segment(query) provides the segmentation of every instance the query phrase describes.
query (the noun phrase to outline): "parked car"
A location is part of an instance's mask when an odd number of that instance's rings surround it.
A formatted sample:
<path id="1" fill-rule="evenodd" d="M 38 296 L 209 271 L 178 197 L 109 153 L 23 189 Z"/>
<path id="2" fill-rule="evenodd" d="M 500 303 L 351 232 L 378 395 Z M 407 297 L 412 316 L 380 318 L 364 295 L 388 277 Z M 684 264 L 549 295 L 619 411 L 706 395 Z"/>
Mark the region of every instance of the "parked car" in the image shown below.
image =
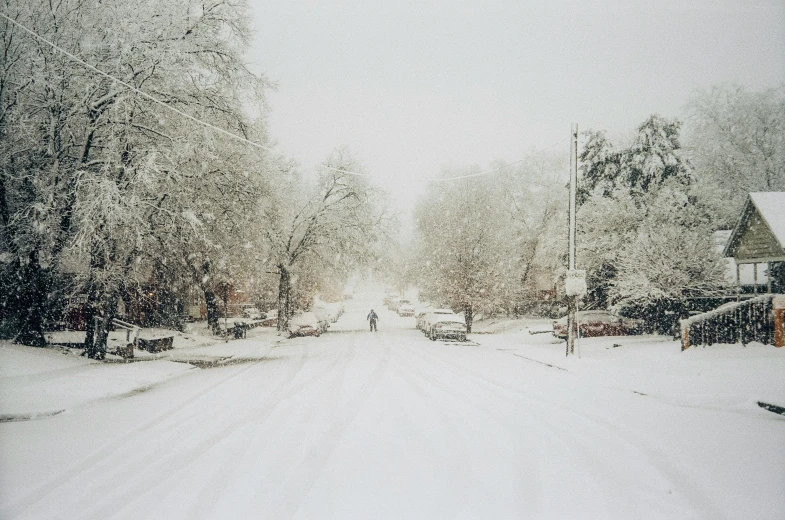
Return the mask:
<path id="1" fill-rule="evenodd" d="M 398 309 L 398 315 L 404 317 L 409 317 L 414 316 L 415 310 L 415 306 L 409 303 L 401 304 Z"/>
<path id="2" fill-rule="evenodd" d="M 451 309 L 433 309 L 422 316 L 420 326 L 420 330 L 427 335 L 431 326 L 439 317 L 444 316 L 449 316 L 454 315 Z"/>
<path id="3" fill-rule="evenodd" d="M 635 334 L 640 334 L 643 329 L 643 321 L 640 320 L 622 317 L 609 311 L 593 310 L 588 311 L 580 311 L 576 314 L 579 325 L 579 332 L 581 337 L 615 336 Z M 566 338 L 568 330 L 567 321 L 568 316 L 565 316 L 553 322 L 553 335 L 560 338 Z"/>
<path id="4" fill-rule="evenodd" d="M 253 304 L 244 304 L 242 307 L 242 313 L 243 317 L 255 320 L 263 319 L 267 316 Z"/>
<path id="5" fill-rule="evenodd" d="M 434 317 L 429 324 L 429 328 L 426 332 L 427 337 L 434 341 L 441 338 L 453 338 L 462 341 L 466 341 L 467 329 L 464 319 L 458 315 L 452 314 L 433 314 Z"/>
<path id="6" fill-rule="evenodd" d="M 389 307 L 394 299 L 399 298 L 398 293 L 392 289 L 387 289 L 385 293 L 385 295 L 383 299 L 383 304 L 389 308 Z"/>
<path id="7" fill-rule="evenodd" d="M 271 309 L 264 313 L 266 317 L 262 318 L 262 322 L 261 325 L 265 327 L 273 327 L 277 326 L 277 317 L 278 313 L 277 309 Z"/>
<path id="8" fill-rule="evenodd" d="M 330 313 L 326 307 L 315 307 L 311 310 L 316 316 L 318 321 L 318 325 L 321 333 L 326 332 L 329 327 L 331 322 Z"/>
<path id="9" fill-rule="evenodd" d="M 427 313 L 431 312 L 435 309 L 430 306 L 425 306 L 416 309 L 415 311 L 416 327 L 418 330 L 422 330 L 422 326 L 424 318 Z"/>
<path id="10" fill-rule="evenodd" d="M 342 303 L 328 303 L 323 307 L 326 309 L 330 323 L 335 323 L 342 315 L 344 311 L 344 307 Z"/>
<path id="11" fill-rule="evenodd" d="M 317 315 L 313 312 L 307 312 L 295 316 L 290 320 L 289 327 L 290 337 L 303 336 L 320 336 L 322 330 Z"/>

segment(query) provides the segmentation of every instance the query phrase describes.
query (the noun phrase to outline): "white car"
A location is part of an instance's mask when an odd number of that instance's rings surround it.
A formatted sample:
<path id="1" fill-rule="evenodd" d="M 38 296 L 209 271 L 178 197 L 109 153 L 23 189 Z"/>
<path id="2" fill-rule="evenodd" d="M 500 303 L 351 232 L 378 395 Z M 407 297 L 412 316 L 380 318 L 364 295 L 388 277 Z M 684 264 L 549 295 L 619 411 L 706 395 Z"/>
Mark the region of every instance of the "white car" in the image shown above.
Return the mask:
<path id="1" fill-rule="evenodd" d="M 317 315 L 313 312 L 307 312 L 295 316 L 290 320 L 289 327 L 290 337 L 301 336 L 314 336 L 318 337 L 322 332 Z"/>
<path id="2" fill-rule="evenodd" d="M 243 304 L 242 307 L 242 316 L 246 318 L 255 319 L 263 319 L 263 314 L 261 310 L 257 308 L 254 304 Z"/>
<path id="3" fill-rule="evenodd" d="M 414 316 L 415 310 L 414 305 L 406 303 L 408 304 L 401 304 L 398 309 L 398 315 L 404 317 L 409 317 Z"/>
<path id="4" fill-rule="evenodd" d="M 425 306 L 416 309 L 414 314 L 416 321 L 416 327 L 418 330 L 422 330 L 422 326 L 423 320 L 426 314 L 433 311 L 435 309 L 430 306 Z"/>
<path id="5" fill-rule="evenodd" d="M 462 341 L 466 341 L 467 327 L 463 318 L 455 314 L 446 315 L 446 314 L 435 315 L 433 320 L 429 323 L 429 327 L 426 333 L 427 337 L 434 341 L 441 338 L 453 338 Z"/>
<path id="6" fill-rule="evenodd" d="M 313 307 L 312 312 L 316 315 L 320 332 L 326 332 L 329 327 L 331 322 L 330 313 L 326 307 Z"/>
<path id="7" fill-rule="evenodd" d="M 441 316 L 448 316 L 455 315 L 451 309 L 433 309 L 423 315 L 420 319 L 420 330 L 427 335 L 429 330 L 432 323 Z"/>

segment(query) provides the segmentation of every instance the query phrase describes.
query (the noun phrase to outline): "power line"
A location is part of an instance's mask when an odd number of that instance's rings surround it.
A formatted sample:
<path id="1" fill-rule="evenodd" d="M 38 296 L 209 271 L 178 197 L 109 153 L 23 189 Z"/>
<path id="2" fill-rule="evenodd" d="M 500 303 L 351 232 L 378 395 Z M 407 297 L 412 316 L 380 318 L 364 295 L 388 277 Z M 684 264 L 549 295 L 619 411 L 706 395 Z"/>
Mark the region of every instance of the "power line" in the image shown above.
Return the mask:
<path id="1" fill-rule="evenodd" d="M 529 158 L 523 158 L 499 167 L 490 169 L 475 173 L 451 177 L 429 177 L 422 179 L 427 182 L 443 182 L 471 178 L 486 175 L 497 172 L 514 165 L 527 161 Z M 324 165 L 320 165 L 321 168 L 328 169 L 351 175 L 362 176 L 369 176 L 366 174 L 351 171 L 341 168 Z M 570 138 L 565 138 L 538 151 L 543 152 L 555 147 L 565 142 Z"/>
<path id="2" fill-rule="evenodd" d="M 236 134 L 190 115 L 166 103 L 130 84 L 88 63 L 30 29 L 21 23 L 0 12 L 0 16 L 25 32 L 76 62 L 100 75 L 117 83 L 153 102 L 177 114 L 205 127 L 223 134 L 231 138 L 272 153 L 274 149 Z M 423 179 L 427 182 L 444 182 L 481 176 L 497 172 L 510 166 L 523 162 L 528 159 L 524 158 L 513 162 L 501 167 L 491 169 L 476 173 L 451 177 L 430 177 Z M 344 174 L 365 177 L 369 177 L 367 174 L 353 171 L 342 168 L 325 165 L 320 165 L 320 168 L 336 171 Z M 545 151 L 565 142 L 562 140 L 541 150 Z"/>
<path id="3" fill-rule="evenodd" d="M 526 161 L 529 158 L 524 158 L 512 162 L 500 167 L 495 168 L 475 173 L 451 177 L 438 177 L 426 178 L 425 180 L 429 182 L 442 182 L 476 177 L 497 172 L 509 167 Z M 569 139 L 563 139 L 539 151 L 543 152 L 562 144 Z"/>
<path id="4" fill-rule="evenodd" d="M 272 148 L 250 140 L 207 122 L 201 120 L 165 103 L 128 83 L 105 72 L 88 63 L 54 43 L 36 33 L 19 22 L 9 17 L 4 13 L 0 11 L 0 16 L 13 24 L 40 41 L 45 43 L 54 49 L 87 68 L 111 80 L 116 82 L 130 90 L 196 123 L 228 136 L 234 139 L 251 145 L 259 149 L 272 152 Z"/>

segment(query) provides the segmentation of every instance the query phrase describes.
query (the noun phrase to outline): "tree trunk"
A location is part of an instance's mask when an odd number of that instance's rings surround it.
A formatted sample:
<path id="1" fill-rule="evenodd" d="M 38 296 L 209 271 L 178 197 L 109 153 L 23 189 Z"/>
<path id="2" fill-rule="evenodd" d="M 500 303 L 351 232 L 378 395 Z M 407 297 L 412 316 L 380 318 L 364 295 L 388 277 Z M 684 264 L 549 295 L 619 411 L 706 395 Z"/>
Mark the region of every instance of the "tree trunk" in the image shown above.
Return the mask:
<path id="1" fill-rule="evenodd" d="M 219 323 L 219 317 L 218 300 L 212 288 L 206 286 L 202 287 L 205 299 L 207 310 L 207 319 L 208 325 L 213 334 L 217 334 L 220 332 Z"/>
<path id="2" fill-rule="evenodd" d="M 472 325 L 474 316 L 473 313 L 473 306 L 469 303 L 464 305 L 465 322 L 467 327 L 467 333 L 472 333 Z"/>
<path id="3" fill-rule="evenodd" d="M 85 318 L 86 330 L 84 346 L 84 354 L 93 359 L 103 359 L 104 355 L 97 350 L 97 326 L 96 319 L 99 314 L 99 310 L 102 298 L 103 289 L 100 285 L 95 275 L 105 267 L 106 263 L 105 258 L 98 246 L 97 242 L 93 242 L 91 249 L 89 271 L 89 279 L 87 287 L 87 300 L 85 308 Z"/>
<path id="4" fill-rule="evenodd" d="M 290 274 L 284 264 L 279 264 L 279 284 L 278 307 L 278 317 L 277 330 L 280 332 L 288 330 L 290 316 L 291 314 L 291 281 Z"/>
<path id="5" fill-rule="evenodd" d="M 96 281 L 91 281 L 88 291 L 88 295 L 85 310 L 85 328 L 86 332 L 84 346 L 84 355 L 91 359 L 103 359 L 96 350 L 97 336 L 96 318 L 98 317 L 98 308 L 100 297 L 98 287 Z"/>
<path id="6" fill-rule="evenodd" d="M 111 324 L 117 309 L 118 297 L 115 291 L 111 293 L 103 306 L 103 316 L 98 322 L 100 325 L 96 333 L 96 338 L 94 344 L 94 356 L 88 356 L 94 359 L 104 359 L 107 352 L 108 336 L 111 328 Z"/>
<path id="7" fill-rule="evenodd" d="M 43 333 L 44 308 L 47 300 L 46 281 L 46 274 L 39 264 L 38 250 L 32 250 L 29 254 L 27 264 L 20 266 L 21 282 L 19 289 L 18 310 L 20 319 L 19 324 L 19 330 L 15 338 L 15 342 L 24 345 L 41 347 L 46 345 L 46 340 Z"/>

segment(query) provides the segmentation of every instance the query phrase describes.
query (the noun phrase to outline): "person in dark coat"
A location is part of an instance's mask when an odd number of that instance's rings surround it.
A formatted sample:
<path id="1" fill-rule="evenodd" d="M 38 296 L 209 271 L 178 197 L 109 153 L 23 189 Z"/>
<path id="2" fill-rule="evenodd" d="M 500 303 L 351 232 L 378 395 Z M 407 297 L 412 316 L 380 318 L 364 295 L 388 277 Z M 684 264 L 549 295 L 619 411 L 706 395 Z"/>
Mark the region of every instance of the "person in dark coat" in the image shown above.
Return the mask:
<path id="1" fill-rule="evenodd" d="M 374 311 L 372 308 L 370 312 L 367 317 L 367 318 L 370 322 L 370 331 L 377 331 L 377 324 L 378 316 Z"/>

